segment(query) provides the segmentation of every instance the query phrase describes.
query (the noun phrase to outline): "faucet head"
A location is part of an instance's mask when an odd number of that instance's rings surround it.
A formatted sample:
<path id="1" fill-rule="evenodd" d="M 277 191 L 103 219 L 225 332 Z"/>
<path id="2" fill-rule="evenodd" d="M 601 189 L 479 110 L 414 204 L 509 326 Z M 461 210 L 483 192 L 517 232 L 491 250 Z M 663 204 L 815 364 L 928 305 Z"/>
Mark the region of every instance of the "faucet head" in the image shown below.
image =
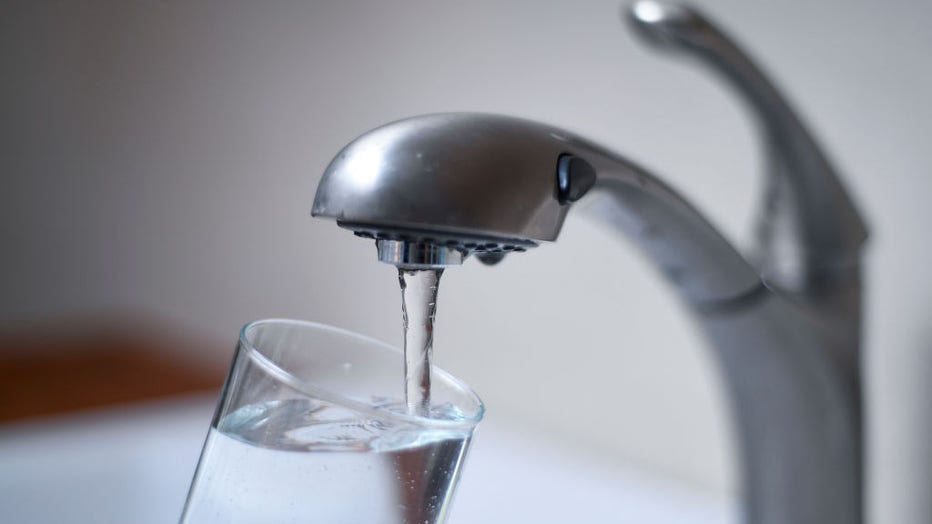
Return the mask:
<path id="1" fill-rule="evenodd" d="M 364 134 L 345 147 L 328 166 L 317 189 L 311 215 L 335 219 L 340 226 L 377 241 L 380 260 L 404 267 L 439 267 L 460 263 L 473 252 L 484 262 L 495 263 L 507 253 L 525 251 L 543 241 L 555 241 L 565 217 L 568 189 L 559 183 L 560 158 L 567 153 L 573 140 L 566 132 L 517 118 L 473 113 L 454 113 L 421 116 L 394 122 Z"/>

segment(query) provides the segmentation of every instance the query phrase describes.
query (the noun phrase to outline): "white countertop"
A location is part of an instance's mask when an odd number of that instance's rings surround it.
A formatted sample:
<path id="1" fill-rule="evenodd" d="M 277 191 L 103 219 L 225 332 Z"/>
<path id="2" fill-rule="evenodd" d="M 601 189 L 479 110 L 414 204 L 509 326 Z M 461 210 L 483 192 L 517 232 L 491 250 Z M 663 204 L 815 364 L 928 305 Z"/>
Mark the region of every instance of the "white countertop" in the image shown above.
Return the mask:
<path id="1" fill-rule="evenodd" d="M 214 406 L 215 398 L 200 395 L 0 427 L 0 523 L 169 523 L 177 521 Z M 481 425 L 470 452 L 449 520 L 451 524 L 533 522 L 537 524 L 610 521 L 614 522 L 724 524 L 737 522 L 728 500 L 673 480 L 607 464 L 489 416 Z"/>

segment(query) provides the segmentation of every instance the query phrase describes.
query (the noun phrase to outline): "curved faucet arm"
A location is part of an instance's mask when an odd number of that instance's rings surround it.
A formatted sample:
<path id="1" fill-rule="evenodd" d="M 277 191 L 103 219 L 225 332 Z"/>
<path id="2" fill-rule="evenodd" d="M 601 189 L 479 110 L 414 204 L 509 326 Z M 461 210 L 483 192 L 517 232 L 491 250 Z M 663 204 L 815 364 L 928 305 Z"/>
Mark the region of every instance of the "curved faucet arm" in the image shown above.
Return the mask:
<path id="1" fill-rule="evenodd" d="M 767 187 L 756 231 L 757 248 L 751 258 L 767 281 L 789 291 L 815 296 L 850 284 L 850 276 L 857 271 L 860 248 L 867 236 L 866 226 L 830 163 L 790 106 L 764 74 L 730 38 L 695 9 L 648 0 L 639 0 L 631 7 L 628 18 L 637 33 L 660 49 L 694 55 L 725 79 L 745 100 L 755 116 L 763 136 L 767 166 Z"/>
<path id="2" fill-rule="evenodd" d="M 637 244 L 687 302 L 694 306 L 717 305 L 743 299 L 760 291 L 762 284 L 756 269 L 688 202 L 662 180 L 621 156 L 597 150 L 584 151 L 574 147 L 574 153 L 592 164 L 597 176 L 591 191 L 581 203 L 600 220 L 609 224 Z"/>

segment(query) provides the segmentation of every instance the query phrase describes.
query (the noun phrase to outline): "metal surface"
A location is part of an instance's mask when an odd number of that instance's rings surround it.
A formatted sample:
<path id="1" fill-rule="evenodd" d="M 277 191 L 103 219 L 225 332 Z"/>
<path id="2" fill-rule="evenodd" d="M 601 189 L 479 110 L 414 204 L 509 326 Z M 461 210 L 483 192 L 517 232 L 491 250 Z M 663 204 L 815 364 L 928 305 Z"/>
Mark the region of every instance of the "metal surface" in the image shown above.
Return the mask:
<path id="1" fill-rule="evenodd" d="M 725 77 L 746 100 L 759 121 L 767 151 L 769 186 L 758 229 L 758 248 L 747 258 L 730 245 L 693 207 L 657 177 L 603 147 L 555 127 L 511 117 L 477 114 L 438 114 L 405 119 L 369 132 L 349 144 L 330 164 L 318 188 L 312 214 L 332 219 L 363 236 L 393 240 L 395 248 L 407 242 L 445 246 L 465 256 L 477 252 L 488 261 L 557 237 L 573 198 L 588 200 L 597 217 L 636 241 L 687 303 L 706 334 L 727 383 L 739 433 L 745 520 L 755 524 L 857 524 L 862 522 L 862 423 L 860 361 L 860 248 L 866 237 L 864 224 L 826 159 L 782 97 L 738 47 L 695 10 L 640 0 L 627 15 L 639 34 L 661 48 L 692 53 Z M 567 158 L 579 159 L 586 180 L 595 172 L 595 184 L 568 197 Z M 379 258 L 395 263 L 403 256 L 388 254 Z"/>
<path id="2" fill-rule="evenodd" d="M 694 57 L 721 76 L 749 106 L 756 119 L 762 138 L 766 160 L 768 186 L 760 210 L 757 232 L 757 249 L 751 258 L 766 279 L 786 289 L 809 292 L 815 286 L 830 282 L 835 274 L 858 264 L 861 246 L 867 236 L 866 227 L 828 160 L 788 103 L 755 63 L 725 34 L 693 8 L 642 0 L 632 5 L 628 18 L 631 26 L 649 43 L 658 49 Z"/>
<path id="3" fill-rule="evenodd" d="M 567 142 L 556 137 L 559 130 L 524 120 L 494 115 L 457 114 L 437 114 L 403 120 L 372 130 L 346 146 L 329 165 L 319 185 L 313 208 L 313 215 L 333 218 L 345 223 L 371 225 L 381 231 L 398 229 L 535 240 L 555 240 L 567 211 L 555 198 L 555 171 L 558 157 Z"/>
<path id="4" fill-rule="evenodd" d="M 707 302 L 730 299 L 748 293 L 761 284 L 757 273 L 694 208 L 656 177 L 603 147 L 553 127 L 517 118 L 486 114 L 456 113 L 421 116 L 399 121 L 366 133 L 347 146 L 329 165 L 319 185 L 312 213 L 316 216 L 333 218 L 353 231 L 377 231 L 384 236 L 417 230 L 421 239 L 431 235 L 436 239 L 485 238 L 489 244 L 556 240 L 569 206 L 559 203 L 557 177 L 559 158 L 566 154 L 585 159 L 596 171 L 595 193 L 605 193 L 619 204 L 611 218 L 633 236 L 690 301 Z"/>
<path id="5" fill-rule="evenodd" d="M 399 240 L 377 239 L 376 243 L 379 260 L 401 268 L 414 269 L 434 268 L 461 265 L 465 257 L 463 252 L 451 247 L 430 243 L 403 241 Z"/>

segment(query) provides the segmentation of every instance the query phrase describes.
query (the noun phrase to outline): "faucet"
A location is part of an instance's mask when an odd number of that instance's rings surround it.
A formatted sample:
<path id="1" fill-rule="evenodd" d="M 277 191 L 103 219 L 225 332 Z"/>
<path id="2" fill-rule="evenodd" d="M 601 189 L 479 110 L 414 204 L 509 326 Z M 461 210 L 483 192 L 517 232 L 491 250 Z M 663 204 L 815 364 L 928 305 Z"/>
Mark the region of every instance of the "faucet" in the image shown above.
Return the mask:
<path id="1" fill-rule="evenodd" d="M 700 326 L 724 379 L 737 434 L 743 521 L 756 524 L 859 524 L 863 522 L 863 423 L 860 336 L 861 300 L 860 253 L 868 234 L 864 222 L 825 155 L 780 93 L 737 44 L 694 8 L 648 0 L 638 0 L 625 15 L 637 34 L 660 50 L 693 56 L 723 77 L 740 96 L 756 118 L 767 161 L 766 188 L 755 231 L 756 245 L 745 255 L 734 247 L 686 200 L 654 174 L 594 142 L 552 126 L 507 116 L 469 113 L 432 114 L 393 122 L 364 134 L 343 148 L 328 166 L 318 186 L 312 212 L 375 242 L 379 260 L 405 268 L 435 268 L 457 265 L 472 254 L 487 265 L 557 238 L 567 212 L 583 198 L 596 217 L 631 238 L 661 271 Z"/>

